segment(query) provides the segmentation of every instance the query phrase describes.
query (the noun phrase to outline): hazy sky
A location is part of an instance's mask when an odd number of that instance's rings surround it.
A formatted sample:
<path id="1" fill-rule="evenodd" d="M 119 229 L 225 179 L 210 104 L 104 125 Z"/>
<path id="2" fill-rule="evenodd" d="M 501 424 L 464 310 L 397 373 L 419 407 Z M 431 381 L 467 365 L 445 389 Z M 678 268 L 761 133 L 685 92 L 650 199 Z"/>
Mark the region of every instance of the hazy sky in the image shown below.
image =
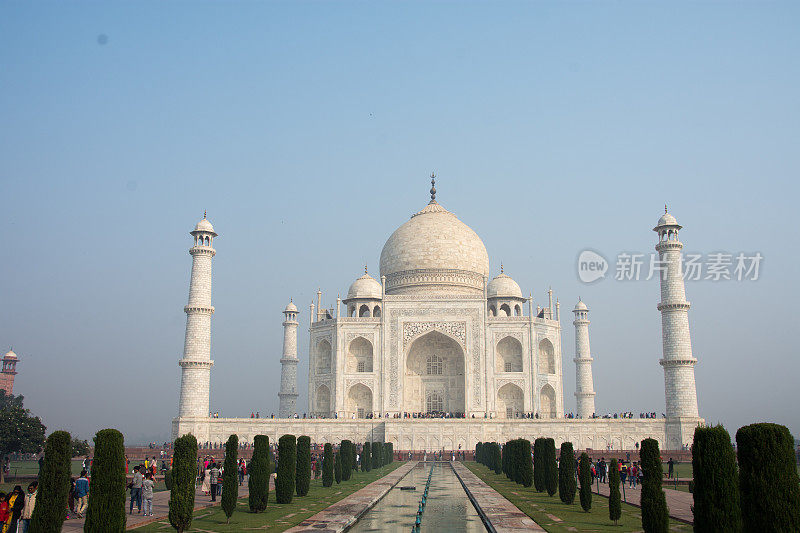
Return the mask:
<path id="1" fill-rule="evenodd" d="M 533 3 L 134 2 L 60 3 L 3 2 L 0 6 L 0 238 L 0 351 L 12 346 L 21 357 L 15 389 L 48 426 L 89 438 L 100 428 L 119 427 L 128 442 L 164 441 L 176 414 L 191 260 L 189 232 L 206 209 L 215 229 L 212 407 L 226 417 L 277 412 L 283 308 L 291 296 L 300 308 L 300 403 L 306 407 L 308 305 L 319 286 L 328 305 L 368 266 L 376 276 L 380 250 L 390 233 L 428 202 L 429 173 L 438 172 L 438 200 L 482 236 L 495 274 L 502 260 L 508 273 L 543 306 L 549 285 L 562 302 L 564 397 L 566 411 L 575 410 L 572 309 L 579 295 L 589 305 L 597 411 L 664 411 L 658 281 L 615 281 L 612 277 L 587 286 L 576 277 L 576 257 L 588 247 L 613 260 L 619 252 L 652 253 L 657 236 L 651 231 L 666 204 L 684 227 L 680 237 L 690 252 L 762 253 L 758 281 L 687 281 L 700 411 L 709 422 L 722 422 L 731 430 L 756 421 L 779 421 L 798 435 L 798 228 L 800 8 L 796 3 Z"/>

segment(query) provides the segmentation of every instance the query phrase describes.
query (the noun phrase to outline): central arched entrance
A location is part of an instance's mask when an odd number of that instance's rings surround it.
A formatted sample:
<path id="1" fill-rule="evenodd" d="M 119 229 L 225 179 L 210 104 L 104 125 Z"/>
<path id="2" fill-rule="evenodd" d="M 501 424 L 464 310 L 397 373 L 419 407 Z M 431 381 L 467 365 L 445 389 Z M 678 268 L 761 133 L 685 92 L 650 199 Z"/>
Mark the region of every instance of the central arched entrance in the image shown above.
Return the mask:
<path id="1" fill-rule="evenodd" d="M 411 413 L 446 413 L 459 414 L 465 412 L 465 366 L 463 349 L 455 340 L 437 331 L 432 331 L 419 337 L 413 341 L 407 354 L 403 396 L 405 401 L 402 410 Z"/>

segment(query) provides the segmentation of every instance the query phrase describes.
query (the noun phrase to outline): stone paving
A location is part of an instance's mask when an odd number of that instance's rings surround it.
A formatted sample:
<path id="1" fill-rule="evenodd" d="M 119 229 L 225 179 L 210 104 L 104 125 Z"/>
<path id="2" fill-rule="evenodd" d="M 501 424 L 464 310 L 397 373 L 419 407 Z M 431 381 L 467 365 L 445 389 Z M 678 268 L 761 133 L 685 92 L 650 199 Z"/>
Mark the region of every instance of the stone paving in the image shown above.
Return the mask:
<path id="1" fill-rule="evenodd" d="M 168 516 L 169 508 L 168 504 L 170 492 L 168 491 L 155 492 L 153 499 L 153 516 L 146 516 L 137 513 L 136 507 L 134 507 L 134 513 L 127 515 L 126 529 L 135 529 L 144 525 L 161 520 L 165 520 Z M 220 504 L 222 496 L 218 496 L 216 502 L 211 502 L 210 496 L 203 493 L 198 489 L 195 495 L 195 510 L 206 508 Z M 66 520 L 62 528 L 62 533 L 72 533 L 84 531 L 85 518 Z M 239 487 L 239 497 L 247 497 L 249 493 L 246 480 L 245 483 Z M 126 491 L 127 495 L 126 504 L 126 513 L 129 508 L 130 491 Z M 271 490 L 274 490 L 274 480 L 271 478 L 270 483 Z"/>
<path id="2" fill-rule="evenodd" d="M 310 517 L 286 532 L 295 533 L 306 532 L 329 533 L 336 533 L 341 532 L 356 522 L 358 518 L 371 508 L 393 488 L 404 477 L 416 466 L 418 462 L 412 461 L 401 466 L 382 478 L 373 482 L 320 512 Z"/>
<path id="3" fill-rule="evenodd" d="M 673 489 L 664 488 L 665 495 L 670 517 L 684 523 L 693 524 L 693 514 L 691 507 L 693 504 L 693 496 L 690 492 L 685 492 Z M 630 504 L 640 508 L 641 490 L 641 485 L 638 483 L 636 488 L 629 487 L 626 483 L 625 490 L 625 501 Z M 608 484 L 599 484 L 600 490 L 599 494 L 608 498 L 609 492 L 609 488 Z M 597 487 L 597 482 L 593 486 L 593 492 L 598 494 Z M 622 486 L 620 486 L 620 492 L 622 498 Z"/>
<path id="4" fill-rule="evenodd" d="M 484 482 L 460 462 L 452 462 L 452 466 L 470 498 L 484 521 L 487 525 L 489 530 L 501 533 L 509 533 L 535 531 L 546 531 L 508 500 Z"/>

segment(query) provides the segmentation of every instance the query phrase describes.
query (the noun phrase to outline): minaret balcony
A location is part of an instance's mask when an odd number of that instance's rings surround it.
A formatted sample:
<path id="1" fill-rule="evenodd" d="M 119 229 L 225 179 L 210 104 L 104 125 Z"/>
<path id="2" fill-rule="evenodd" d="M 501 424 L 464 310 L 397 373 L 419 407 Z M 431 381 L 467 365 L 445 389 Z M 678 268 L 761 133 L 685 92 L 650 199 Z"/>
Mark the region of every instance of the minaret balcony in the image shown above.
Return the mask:
<path id="1" fill-rule="evenodd" d="M 215 312 L 215 308 L 212 306 L 192 306 L 188 305 L 184 307 L 185 313 L 190 314 L 188 313 L 205 314 L 212 314 Z"/>
<path id="2" fill-rule="evenodd" d="M 178 364 L 183 368 L 210 368 L 214 365 L 214 361 L 212 360 L 205 361 L 181 359 Z"/>
<path id="3" fill-rule="evenodd" d="M 689 301 L 683 301 L 681 302 L 662 302 L 657 305 L 657 309 L 660 311 L 686 310 L 690 309 L 691 305 Z"/>

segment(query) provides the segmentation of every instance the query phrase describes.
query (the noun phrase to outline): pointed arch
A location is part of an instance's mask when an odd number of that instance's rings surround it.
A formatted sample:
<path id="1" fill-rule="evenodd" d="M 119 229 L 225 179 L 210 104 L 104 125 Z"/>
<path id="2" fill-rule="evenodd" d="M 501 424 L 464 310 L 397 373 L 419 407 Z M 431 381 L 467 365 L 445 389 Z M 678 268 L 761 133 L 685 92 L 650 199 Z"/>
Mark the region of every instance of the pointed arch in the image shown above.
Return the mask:
<path id="1" fill-rule="evenodd" d="M 327 385 L 323 384 L 318 386 L 315 395 L 315 402 L 314 406 L 317 416 L 326 417 L 330 416 L 330 390 Z"/>
<path id="2" fill-rule="evenodd" d="M 497 393 L 497 418 L 516 418 L 518 414 L 523 412 L 524 406 L 524 395 L 522 389 L 518 386 L 512 383 L 507 383 L 500 388 Z"/>
<path id="3" fill-rule="evenodd" d="M 349 343 L 347 352 L 346 363 L 346 371 L 351 373 L 360 372 L 373 372 L 373 346 L 371 342 L 362 336 L 358 336 Z"/>
<path id="4" fill-rule="evenodd" d="M 551 374 L 556 374 L 555 355 L 555 351 L 553 345 L 550 340 L 545 338 L 541 340 L 539 344 L 538 365 L 538 369 L 540 373 Z"/>
<path id="5" fill-rule="evenodd" d="M 556 403 L 556 398 L 555 391 L 549 383 L 543 386 L 540 392 L 539 412 L 540 418 L 557 418 Z"/>
<path id="6" fill-rule="evenodd" d="M 316 372 L 318 375 L 331 373 L 332 360 L 332 351 L 330 342 L 326 339 L 322 339 L 317 345 L 316 368 Z"/>
<path id="7" fill-rule="evenodd" d="M 363 383 L 357 383 L 350 387 L 347 395 L 346 406 L 348 417 L 354 415 L 358 418 L 364 418 L 373 412 L 373 394 L 371 389 Z"/>
<path id="8" fill-rule="evenodd" d="M 523 372 L 523 347 L 519 340 L 511 336 L 507 336 L 500 340 L 497 344 L 495 352 L 496 363 L 495 368 L 496 372 Z"/>

